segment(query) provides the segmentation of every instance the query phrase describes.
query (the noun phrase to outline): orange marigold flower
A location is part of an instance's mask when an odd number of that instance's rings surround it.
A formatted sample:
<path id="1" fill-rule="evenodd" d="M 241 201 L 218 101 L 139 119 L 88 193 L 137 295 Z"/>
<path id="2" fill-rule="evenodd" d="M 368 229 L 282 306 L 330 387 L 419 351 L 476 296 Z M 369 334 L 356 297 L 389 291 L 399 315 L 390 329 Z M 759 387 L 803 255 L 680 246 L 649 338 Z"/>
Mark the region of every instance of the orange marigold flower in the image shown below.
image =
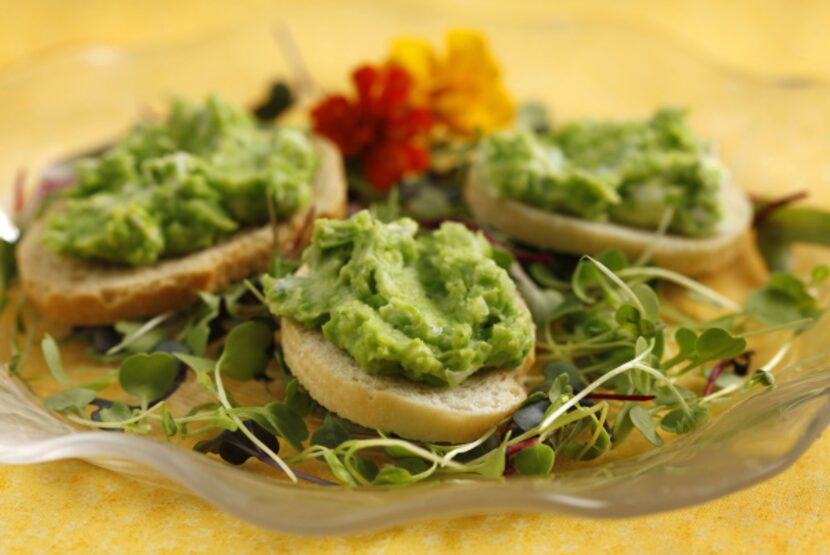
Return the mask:
<path id="1" fill-rule="evenodd" d="M 332 140 L 347 158 L 359 158 L 366 179 L 378 189 L 385 190 L 406 175 L 423 171 L 429 166 L 429 152 L 427 148 L 427 135 L 432 125 L 432 118 L 429 110 L 414 106 L 412 102 L 413 79 L 406 70 L 399 66 L 393 64 L 383 67 L 361 66 L 351 75 L 358 95 L 352 99 L 342 95 L 333 95 L 326 98 L 314 107 L 311 112 L 315 131 Z"/>
<path id="2" fill-rule="evenodd" d="M 493 56 L 484 35 L 473 31 L 451 30 L 446 35 L 446 54 L 443 58 L 437 54 L 430 43 L 416 38 L 401 38 L 393 43 L 389 59 L 390 63 L 404 67 L 413 77 L 415 82 L 415 98 L 429 107 L 433 114 L 436 124 L 453 134 L 470 135 L 485 133 L 508 126 L 513 122 L 515 106 L 512 98 L 503 85 L 500 66 Z"/>

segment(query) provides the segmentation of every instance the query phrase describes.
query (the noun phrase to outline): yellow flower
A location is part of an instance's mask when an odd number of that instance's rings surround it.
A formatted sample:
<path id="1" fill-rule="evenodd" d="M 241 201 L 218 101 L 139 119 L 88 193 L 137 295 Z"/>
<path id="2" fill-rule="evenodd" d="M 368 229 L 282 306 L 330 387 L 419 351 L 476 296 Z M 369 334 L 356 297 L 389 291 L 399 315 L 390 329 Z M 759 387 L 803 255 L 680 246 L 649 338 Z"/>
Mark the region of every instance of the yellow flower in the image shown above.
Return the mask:
<path id="1" fill-rule="evenodd" d="M 437 54 L 430 43 L 417 38 L 400 38 L 392 44 L 389 61 L 405 68 L 414 78 L 413 100 L 428 107 L 433 113 L 436 124 L 453 134 L 466 135 L 485 133 L 510 125 L 514 116 L 514 102 L 502 83 L 500 67 L 492 55 L 485 37 L 478 32 L 456 29 L 448 32 L 445 39 L 446 53 L 443 57 Z"/>

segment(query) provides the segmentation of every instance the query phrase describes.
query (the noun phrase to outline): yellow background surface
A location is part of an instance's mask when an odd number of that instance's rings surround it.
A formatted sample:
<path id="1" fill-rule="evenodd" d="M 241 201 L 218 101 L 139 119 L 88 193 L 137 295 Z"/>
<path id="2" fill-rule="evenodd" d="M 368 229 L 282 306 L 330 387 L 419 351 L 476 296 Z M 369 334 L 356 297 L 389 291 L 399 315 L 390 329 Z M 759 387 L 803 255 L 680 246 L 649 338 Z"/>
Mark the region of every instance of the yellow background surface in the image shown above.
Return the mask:
<path id="1" fill-rule="evenodd" d="M 791 469 L 766 483 L 700 507 L 644 518 L 606 522 L 551 515 L 504 514 L 428 522 L 357 537 L 330 539 L 299 538 L 262 531 L 221 513 L 193 497 L 155 489 L 80 462 L 69 461 L 26 467 L 0 467 L 0 553 L 76 552 L 145 553 L 263 553 L 278 552 L 375 553 L 463 551 L 469 553 L 552 552 L 633 553 L 654 552 L 807 553 L 830 552 L 830 435 L 826 435 Z M 552 15 L 601 19 L 657 33 L 724 66 L 764 78 L 793 77 L 830 79 L 830 42 L 825 28 L 830 17 L 829 2 L 805 1 L 665 2 L 470 2 L 446 0 L 398 0 L 398 16 L 429 9 L 445 15 L 449 23 L 464 23 L 469 13 L 483 14 L 517 23 Z M 0 23 L 0 76 L 58 51 L 96 44 L 137 44 L 151 39 L 183 40 L 264 17 L 325 14 L 326 2 L 278 3 L 263 0 L 211 1 L 154 1 L 34 0 L 18 2 L 4 1 Z M 372 3 L 356 2 L 353 17 L 366 17 Z"/>

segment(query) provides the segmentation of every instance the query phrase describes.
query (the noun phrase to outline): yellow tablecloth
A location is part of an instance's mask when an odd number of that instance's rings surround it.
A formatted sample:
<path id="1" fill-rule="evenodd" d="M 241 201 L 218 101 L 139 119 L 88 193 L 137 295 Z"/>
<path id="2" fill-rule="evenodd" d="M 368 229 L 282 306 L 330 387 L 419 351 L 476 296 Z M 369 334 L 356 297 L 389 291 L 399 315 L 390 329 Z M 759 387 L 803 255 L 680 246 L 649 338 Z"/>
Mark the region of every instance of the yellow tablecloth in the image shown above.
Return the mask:
<path id="1" fill-rule="evenodd" d="M 0 467 L 0 554 L 51 552 L 175 553 L 204 552 L 266 553 L 287 551 L 356 552 L 584 552 L 604 553 L 681 552 L 813 553 L 830 551 L 830 436 L 825 435 L 795 466 L 769 482 L 703 506 L 645 518 L 606 522 L 560 516 L 507 514 L 427 522 L 358 537 L 331 539 L 297 538 L 258 530 L 191 497 L 152 488 L 80 462 L 68 461 L 25 467 Z M 830 77 L 830 46 L 825 29 L 830 13 L 829 2 L 736 1 L 732 3 L 684 1 L 671 3 L 639 1 L 612 4 L 599 1 L 531 2 L 466 2 L 459 0 L 398 0 L 402 16 L 415 10 L 437 10 L 455 22 L 463 21 L 466 10 L 486 11 L 514 22 L 530 21 L 542 14 L 597 18 L 648 28 L 721 64 L 764 76 L 796 75 L 823 79 Z M 34 58 L 48 56 L 56 50 L 91 44 L 132 44 L 152 38 L 185 39 L 263 16 L 325 13 L 319 2 L 278 5 L 265 0 L 209 1 L 159 1 L 31 0 L 5 5 L 0 23 L 0 77 Z M 369 2 L 360 2 L 353 16 L 362 18 Z"/>

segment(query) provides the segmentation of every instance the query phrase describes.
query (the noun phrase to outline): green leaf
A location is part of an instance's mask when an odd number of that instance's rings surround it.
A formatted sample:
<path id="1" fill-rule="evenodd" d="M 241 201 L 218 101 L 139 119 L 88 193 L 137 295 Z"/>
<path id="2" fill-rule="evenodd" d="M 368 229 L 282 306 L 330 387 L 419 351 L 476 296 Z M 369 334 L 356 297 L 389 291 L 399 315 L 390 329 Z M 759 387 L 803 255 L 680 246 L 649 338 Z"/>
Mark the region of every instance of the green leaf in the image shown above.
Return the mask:
<path id="1" fill-rule="evenodd" d="M 303 419 L 287 405 L 281 402 L 272 402 L 263 407 L 264 414 L 273 428 L 281 436 L 287 440 L 297 451 L 301 451 L 303 448 L 302 442 L 308 438 L 308 431 Z"/>
<path id="2" fill-rule="evenodd" d="M 96 397 L 96 391 L 84 388 L 73 388 L 51 395 L 45 399 L 44 404 L 47 408 L 62 413 L 74 413 L 80 416 L 84 416 L 84 410 Z"/>
<path id="3" fill-rule="evenodd" d="M 506 443 L 502 443 L 498 448 L 494 449 L 484 456 L 483 460 L 477 466 L 469 468 L 474 472 L 483 476 L 491 478 L 497 478 L 503 476 L 505 469 L 506 447 Z"/>
<path id="4" fill-rule="evenodd" d="M 631 304 L 625 303 L 618 308 L 615 314 L 615 321 L 621 325 L 630 324 L 628 323 L 639 324 L 641 317 L 639 310 Z"/>
<path id="5" fill-rule="evenodd" d="M 652 288 L 646 284 L 637 284 L 632 287 L 632 291 L 639 300 L 645 310 L 644 317 L 653 322 L 659 321 L 659 316 L 660 302 L 656 294 Z"/>
<path id="6" fill-rule="evenodd" d="M 210 324 L 219 315 L 220 299 L 218 296 L 204 292 L 198 292 L 201 302 L 198 311 L 198 319 L 194 325 L 186 332 L 184 342 L 188 348 L 194 355 L 201 356 L 206 350 L 210 334 Z"/>
<path id="7" fill-rule="evenodd" d="M 212 359 L 181 353 L 172 353 L 173 355 L 187 366 L 198 373 L 209 373 L 214 371 L 217 361 Z"/>
<path id="8" fill-rule="evenodd" d="M 324 459 L 335 477 L 345 484 L 352 486 L 356 486 L 357 484 L 356 480 L 354 479 L 340 459 L 331 451 L 324 451 L 323 454 Z"/>
<path id="9" fill-rule="evenodd" d="M 675 333 L 675 339 L 681 354 L 688 358 L 694 356 L 698 337 L 693 330 L 686 328 L 680 328 Z"/>
<path id="10" fill-rule="evenodd" d="M 538 443 L 521 450 L 515 456 L 513 460 L 514 465 L 519 474 L 536 476 L 549 475 L 553 468 L 555 459 L 555 453 L 553 449 L 544 443 Z"/>
<path id="11" fill-rule="evenodd" d="M 666 385 L 658 385 L 653 392 L 655 395 L 654 403 L 658 405 L 671 406 L 678 403 L 678 399 L 675 390 L 685 400 L 694 400 L 697 396 L 695 393 L 688 389 L 678 385 L 674 385 L 673 388 Z"/>
<path id="12" fill-rule="evenodd" d="M 689 413 L 680 408 L 670 412 L 663 417 L 659 426 L 665 431 L 676 434 L 685 434 L 697 428 L 708 416 L 708 409 L 704 406 L 699 405 L 690 408 Z"/>
<path id="13" fill-rule="evenodd" d="M 530 310 L 534 321 L 539 327 L 552 320 L 558 309 L 563 305 L 564 297 L 560 292 L 553 289 L 544 289 L 539 287 L 524 271 L 520 265 L 514 264 L 511 268 L 511 274 L 515 281 L 518 289 Z"/>
<path id="14" fill-rule="evenodd" d="M 238 318 L 239 314 L 239 301 L 245 294 L 248 290 L 244 282 L 240 282 L 226 288 L 221 294 L 222 301 L 227 312 L 232 318 Z"/>
<path id="15" fill-rule="evenodd" d="M 413 475 L 406 469 L 398 466 L 388 465 L 380 469 L 373 481 L 373 485 L 402 485 L 414 482 Z"/>
<path id="16" fill-rule="evenodd" d="M 226 338 L 224 350 L 218 362 L 220 371 L 238 380 L 248 380 L 253 379 L 263 374 L 271 357 L 269 352 L 273 344 L 272 328 L 269 324 L 259 320 L 251 320 L 233 328 Z"/>
<path id="17" fill-rule="evenodd" d="M 166 403 L 165 402 L 163 409 L 161 423 L 163 432 L 167 438 L 177 435 L 178 427 Z"/>
<path id="18" fill-rule="evenodd" d="M 122 422 L 129 419 L 133 416 L 133 410 L 126 403 L 119 401 L 114 401 L 110 407 L 101 409 L 98 414 L 102 422 Z"/>
<path id="19" fill-rule="evenodd" d="M 329 413 L 325 417 L 322 425 L 312 433 L 310 443 L 312 445 L 321 445 L 333 449 L 352 438 L 349 433 L 337 417 Z"/>
<path id="20" fill-rule="evenodd" d="M 550 384 L 546 389 L 550 392 L 550 387 L 563 375 L 567 375 L 567 382 L 572 389 L 579 389 L 582 385 L 581 376 L 575 367 L 571 364 L 561 361 L 553 361 L 546 364 L 543 370 L 544 380 L 545 384 Z M 560 387 L 563 393 L 567 393 L 572 394 L 572 392 L 566 392 L 564 387 Z"/>
<path id="21" fill-rule="evenodd" d="M 749 316 L 760 322 L 771 326 L 784 324 L 806 318 L 817 318 L 822 312 L 816 301 L 809 293 L 805 284 L 795 276 L 783 272 L 772 276 L 765 286 L 749 294 L 746 304 L 746 311 Z"/>
<path id="22" fill-rule="evenodd" d="M 659 447 L 663 446 L 663 441 L 657 432 L 655 423 L 647 410 L 639 405 L 634 405 L 629 412 L 629 416 L 634 427 L 651 443 Z"/>
<path id="23" fill-rule="evenodd" d="M 562 403 L 564 397 L 566 399 L 573 396 L 573 390 L 570 384 L 570 380 L 568 374 L 561 374 L 555 379 L 554 379 L 548 392 L 548 398 L 552 404 L 549 410 L 551 410 Z"/>
<path id="24" fill-rule="evenodd" d="M 56 342 L 49 334 L 45 334 L 41 342 L 41 346 L 46 363 L 53 377 L 62 385 L 68 385 L 70 382 L 65 373 L 63 367 L 60 352 Z"/>
<path id="25" fill-rule="evenodd" d="M 372 482 L 378 474 L 378 468 L 376 464 L 370 460 L 361 457 L 354 454 L 350 459 L 350 463 L 356 472 L 368 482 Z"/>
<path id="26" fill-rule="evenodd" d="M 695 346 L 698 358 L 698 362 L 727 359 L 736 357 L 745 351 L 747 346 L 746 340 L 742 338 L 733 337 L 728 331 L 722 328 L 709 328 L 703 332 L 697 340 Z"/>
<path id="27" fill-rule="evenodd" d="M 571 285 L 574 293 L 578 299 L 587 304 L 592 304 L 596 301 L 590 294 L 590 290 L 598 284 L 601 278 L 600 273 L 594 264 L 587 260 L 580 260 L 576 267 L 572 276 Z"/>
<path id="28" fill-rule="evenodd" d="M 757 245 L 766 265 L 767 269 L 771 272 L 780 272 L 789 271 L 792 266 L 792 245 L 790 241 L 780 239 L 774 232 L 772 232 L 763 226 L 756 232 Z"/>
<path id="29" fill-rule="evenodd" d="M 178 372 L 178 366 L 174 356 L 164 352 L 158 352 L 149 354 L 141 353 L 132 355 L 123 362 L 119 370 L 119 383 L 124 390 L 137 398 L 141 405 L 142 409 L 146 409 L 151 402 L 164 396 L 174 385 Z"/>
<path id="30" fill-rule="evenodd" d="M 830 213 L 816 208 L 800 207 L 785 207 L 777 210 L 765 220 L 761 229 L 765 233 L 769 233 L 781 241 L 788 242 L 798 242 L 809 243 L 826 246 L 830 246 Z"/>
<path id="31" fill-rule="evenodd" d="M 625 254 L 620 249 L 612 248 L 601 252 L 594 258 L 605 266 L 611 271 L 616 273 L 628 267 L 629 266 L 629 262 Z"/>
<path id="32" fill-rule="evenodd" d="M 421 474 L 428 471 L 431 465 L 423 459 L 415 457 L 405 457 L 407 458 L 402 458 L 395 461 L 394 465 L 407 470 L 412 475 Z"/>
<path id="33" fill-rule="evenodd" d="M 644 337 L 638 337 L 635 343 L 635 356 L 639 357 L 639 356 L 648 351 L 649 347 L 649 341 Z"/>
<path id="34" fill-rule="evenodd" d="M 123 321 L 115 323 L 114 328 L 123 336 L 121 348 L 130 353 L 146 353 L 151 351 L 158 343 L 166 338 L 167 334 L 165 330 L 159 327 L 155 327 L 148 330 L 141 335 L 131 340 L 130 337 L 141 329 L 147 322 L 137 322 Z M 128 342 L 124 343 L 125 339 Z"/>
<path id="35" fill-rule="evenodd" d="M 301 386 L 296 378 L 292 378 L 287 383 L 285 387 L 285 403 L 295 412 L 300 416 L 304 417 L 308 415 L 312 406 L 312 400 L 306 390 Z"/>

